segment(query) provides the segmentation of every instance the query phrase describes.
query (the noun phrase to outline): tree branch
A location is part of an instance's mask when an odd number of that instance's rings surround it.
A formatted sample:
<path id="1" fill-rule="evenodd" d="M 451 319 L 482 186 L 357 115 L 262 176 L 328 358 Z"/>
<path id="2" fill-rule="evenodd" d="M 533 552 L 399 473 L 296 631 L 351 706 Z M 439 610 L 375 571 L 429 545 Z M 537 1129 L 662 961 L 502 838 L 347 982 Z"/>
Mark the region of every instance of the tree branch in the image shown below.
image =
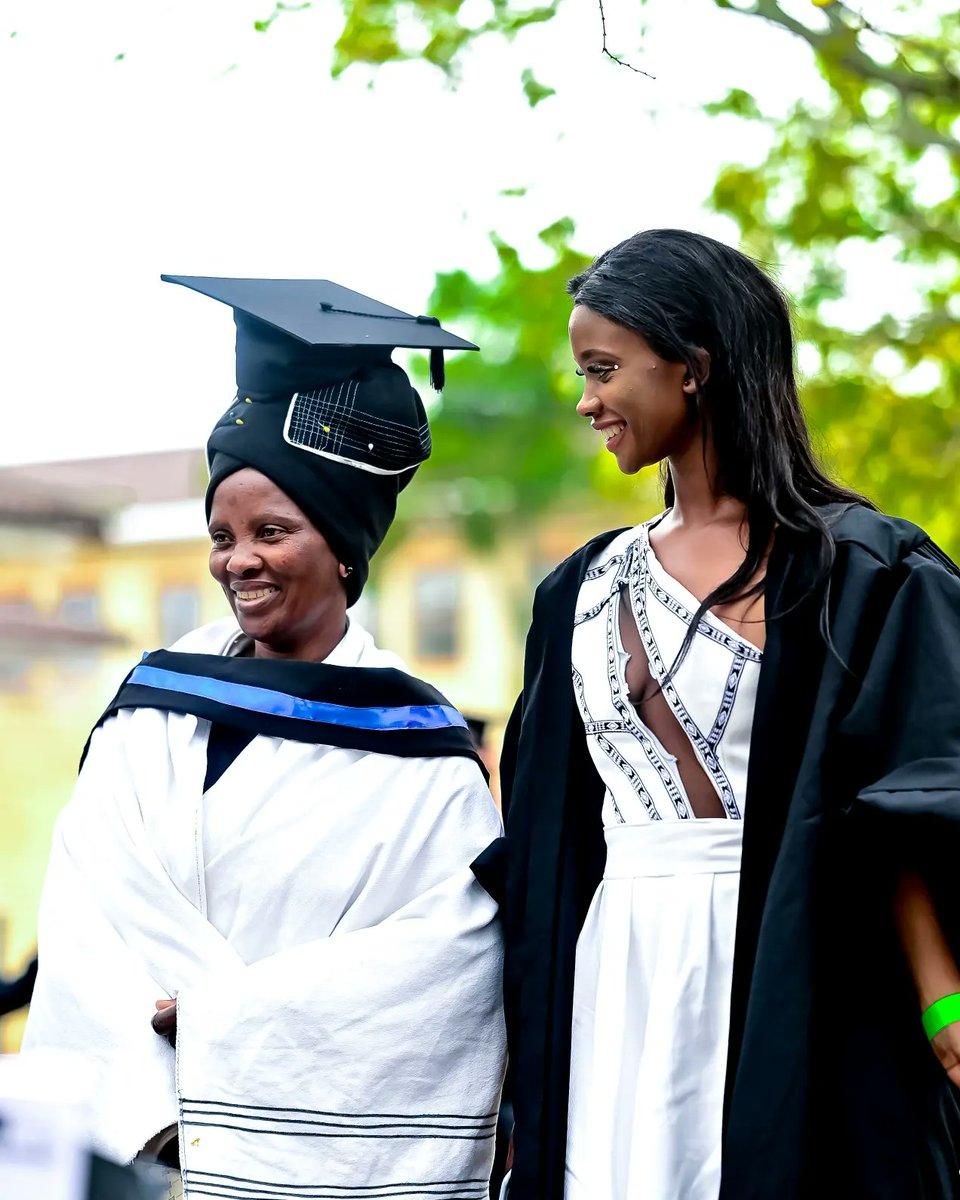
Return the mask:
<path id="1" fill-rule="evenodd" d="M 755 15 L 798 36 L 825 58 L 831 59 L 860 78 L 886 84 L 892 87 L 903 96 L 920 95 L 940 100 L 948 99 L 960 101 L 960 76 L 946 69 L 940 74 L 920 74 L 885 66 L 876 62 L 855 45 L 837 54 L 837 35 L 855 32 L 838 14 L 827 12 L 832 28 L 827 32 L 816 31 L 784 12 L 776 0 L 756 0 L 750 8 L 738 8 L 734 10 L 750 15 Z"/>
<path id="2" fill-rule="evenodd" d="M 598 0 L 602 30 L 602 54 L 609 58 L 618 65 L 625 67 L 629 70 L 642 75 L 650 79 L 656 78 L 648 72 L 632 65 L 610 51 L 607 44 L 607 32 L 605 14 L 603 0 Z"/>
<path id="3" fill-rule="evenodd" d="M 938 146 L 942 147 L 952 156 L 960 159 L 960 140 L 950 135 L 931 128 L 915 119 L 904 105 L 901 111 L 901 116 L 896 128 L 897 135 L 904 144 L 915 147 Z"/>

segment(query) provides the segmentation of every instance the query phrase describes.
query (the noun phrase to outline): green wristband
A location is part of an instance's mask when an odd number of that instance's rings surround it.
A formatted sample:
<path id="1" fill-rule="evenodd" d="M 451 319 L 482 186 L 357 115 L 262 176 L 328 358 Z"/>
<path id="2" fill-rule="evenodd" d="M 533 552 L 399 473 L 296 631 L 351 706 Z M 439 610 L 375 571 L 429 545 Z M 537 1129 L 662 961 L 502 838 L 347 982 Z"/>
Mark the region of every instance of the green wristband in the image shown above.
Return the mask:
<path id="1" fill-rule="evenodd" d="M 960 993 L 954 993 L 943 997 L 932 1004 L 922 1014 L 923 1027 L 927 1037 L 931 1040 L 946 1026 L 956 1021 L 960 1021 Z"/>

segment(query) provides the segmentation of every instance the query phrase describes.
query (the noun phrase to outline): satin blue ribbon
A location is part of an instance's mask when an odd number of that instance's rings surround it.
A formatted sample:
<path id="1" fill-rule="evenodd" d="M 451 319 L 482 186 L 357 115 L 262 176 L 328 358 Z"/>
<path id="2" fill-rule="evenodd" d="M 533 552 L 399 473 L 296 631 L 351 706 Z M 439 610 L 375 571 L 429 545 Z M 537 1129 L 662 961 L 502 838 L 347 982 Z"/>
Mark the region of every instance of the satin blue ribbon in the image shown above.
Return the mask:
<path id="1" fill-rule="evenodd" d="M 418 705 L 381 708 L 373 707 L 353 707 L 324 702 L 307 700 L 296 696 L 263 688 L 140 665 L 130 675 L 128 683 L 196 696 L 233 707 L 275 716 L 358 729 L 380 731 L 466 727 L 466 721 L 455 708 L 445 705 Z"/>

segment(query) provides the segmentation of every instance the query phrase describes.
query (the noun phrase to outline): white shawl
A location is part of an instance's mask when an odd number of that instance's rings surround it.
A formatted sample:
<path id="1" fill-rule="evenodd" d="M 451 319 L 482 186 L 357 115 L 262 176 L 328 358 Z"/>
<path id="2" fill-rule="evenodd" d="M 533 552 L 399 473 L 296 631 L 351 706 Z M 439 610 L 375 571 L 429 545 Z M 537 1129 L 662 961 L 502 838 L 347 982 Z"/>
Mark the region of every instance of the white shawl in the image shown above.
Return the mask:
<path id="1" fill-rule="evenodd" d="M 404 1196 L 484 1197 L 505 1055 L 501 1003 L 501 948 L 494 904 L 473 878 L 468 864 L 500 831 L 499 819 L 476 764 L 465 758 L 403 758 L 257 736 L 205 794 L 208 721 L 146 708 L 120 711 L 95 732 L 73 797 L 58 821 L 40 915 L 40 972 L 23 1048 L 56 1048 L 84 1056 L 96 1084 L 90 1127 L 98 1150 L 128 1161 L 161 1129 L 178 1121 L 186 1196 L 341 1198 Z M 354 622 L 329 664 L 396 666 Z M 184 638 L 175 650 L 224 653 L 237 636 L 233 623 L 222 622 Z M 177 1054 L 149 1025 L 156 999 L 178 998 Z"/>

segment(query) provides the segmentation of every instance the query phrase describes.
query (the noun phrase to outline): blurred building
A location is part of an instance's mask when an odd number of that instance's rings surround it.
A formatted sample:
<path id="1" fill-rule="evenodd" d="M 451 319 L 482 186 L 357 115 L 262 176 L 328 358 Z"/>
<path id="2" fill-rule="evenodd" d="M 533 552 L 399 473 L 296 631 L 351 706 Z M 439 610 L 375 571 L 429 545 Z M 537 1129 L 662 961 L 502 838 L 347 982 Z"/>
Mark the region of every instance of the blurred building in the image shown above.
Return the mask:
<path id="1" fill-rule="evenodd" d="M 207 573 L 208 542 L 203 502 L 206 474 L 202 451 L 171 452 L 0 469 L 0 711 L 4 772 L 0 850 L 0 968 L 12 975 L 33 949 L 39 895 L 54 819 L 69 796 L 80 752 L 93 723 L 142 652 L 171 644 L 185 631 L 227 614 L 226 601 Z M 355 613 L 382 645 L 401 655 L 413 673 L 431 680 L 456 706 L 488 722 L 488 745 L 495 761 L 503 726 L 519 688 L 524 636 L 534 585 L 597 525 L 582 519 L 519 527 L 488 550 L 471 549 L 449 520 L 438 514 L 383 549 Z M 7 1050 L 18 1043 L 21 1021 L 12 1018 L 1 1031 Z"/>
<path id="2" fill-rule="evenodd" d="M 0 975 L 18 977 L 34 946 L 33 920 L 25 908 L 33 880 L 40 836 L 49 841 L 49 830 L 44 819 L 45 792 L 57 775 L 48 753 L 55 752 L 56 730 L 33 720 L 35 695 L 30 690 L 51 672 L 80 670 L 99 655 L 121 645 L 123 638 L 86 611 L 66 604 L 44 605 L 43 582 L 56 564 L 69 560 L 81 546 L 100 544 L 114 499 L 101 487 L 80 490 L 65 482 L 47 483 L 22 469 L 0 472 L 0 580 L 11 570 L 0 593 L 0 708 L 4 789 L 0 805 Z"/>

